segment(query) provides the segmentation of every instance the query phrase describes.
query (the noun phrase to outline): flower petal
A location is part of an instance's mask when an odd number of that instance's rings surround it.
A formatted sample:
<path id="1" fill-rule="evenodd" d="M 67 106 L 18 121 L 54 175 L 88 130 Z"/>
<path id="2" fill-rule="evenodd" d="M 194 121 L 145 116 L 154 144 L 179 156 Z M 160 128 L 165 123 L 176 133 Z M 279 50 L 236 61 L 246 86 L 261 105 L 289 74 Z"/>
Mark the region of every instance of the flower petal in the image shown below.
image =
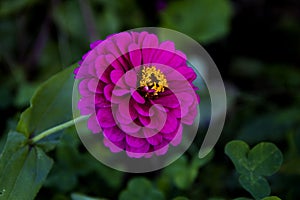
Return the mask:
<path id="1" fill-rule="evenodd" d="M 131 70 L 129 71 L 124 75 L 126 84 L 130 87 L 132 88 L 136 88 L 137 84 L 137 74 L 135 70 Z"/>
<path id="2" fill-rule="evenodd" d="M 116 125 L 116 123 L 112 114 L 111 108 L 102 108 L 98 110 L 97 114 L 97 118 L 101 127 L 103 128 L 107 128 L 112 127 Z"/>
<path id="3" fill-rule="evenodd" d="M 130 45 L 129 46 L 128 48 L 130 60 L 132 65 L 134 66 L 132 67 L 137 67 L 141 65 L 142 55 L 141 56 L 141 51 L 138 45 L 134 43 Z"/>
<path id="4" fill-rule="evenodd" d="M 89 118 L 87 122 L 87 126 L 89 130 L 90 130 L 94 133 L 98 133 L 102 131 L 99 124 L 98 123 L 97 119 L 95 114 L 92 114 Z"/>
<path id="5" fill-rule="evenodd" d="M 130 135 L 127 134 L 126 137 L 126 141 L 128 145 L 132 147 L 137 148 L 144 146 L 146 143 L 147 145 L 147 143 L 146 139 L 142 138 L 134 137 Z"/>
<path id="6" fill-rule="evenodd" d="M 110 75 L 111 81 L 115 84 L 120 80 L 124 73 L 122 72 L 124 71 L 118 70 L 113 70 Z"/>
<path id="7" fill-rule="evenodd" d="M 133 94 L 131 94 L 135 101 L 141 104 L 144 104 L 145 103 L 145 99 L 135 90 L 131 93 Z"/>
<path id="8" fill-rule="evenodd" d="M 157 145 L 161 143 L 163 139 L 162 135 L 158 133 L 150 137 L 148 137 L 146 138 L 148 142 L 152 145 Z"/>
<path id="9" fill-rule="evenodd" d="M 151 100 L 152 103 L 155 104 L 159 104 L 165 107 L 175 108 L 179 106 L 179 102 L 175 95 L 173 94 L 169 95 L 163 96 L 159 96 L 159 98 Z"/>
<path id="10" fill-rule="evenodd" d="M 178 124 L 178 120 L 177 119 L 174 115 L 173 113 L 169 112 L 168 111 L 167 116 L 166 122 L 163 127 L 160 131 L 163 133 L 170 133 L 176 130 Z"/>
<path id="11" fill-rule="evenodd" d="M 107 100 L 111 101 L 112 92 L 114 88 L 114 85 L 113 84 L 109 84 L 105 86 L 104 89 L 104 95 Z"/>
<path id="12" fill-rule="evenodd" d="M 114 142 L 118 142 L 122 141 L 125 137 L 125 133 L 116 126 L 113 127 L 104 129 L 103 134 L 104 132 L 104 134 L 110 141 Z"/>
<path id="13" fill-rule="evenodd" d="M 104 145 L 109 148 L 111 152 L 115 153 L 120 152 L 125 149 L 125 142 L 122 141 L 118 143 L 113 143 L 108 139 L 104 137 L 103 140 Z"/>

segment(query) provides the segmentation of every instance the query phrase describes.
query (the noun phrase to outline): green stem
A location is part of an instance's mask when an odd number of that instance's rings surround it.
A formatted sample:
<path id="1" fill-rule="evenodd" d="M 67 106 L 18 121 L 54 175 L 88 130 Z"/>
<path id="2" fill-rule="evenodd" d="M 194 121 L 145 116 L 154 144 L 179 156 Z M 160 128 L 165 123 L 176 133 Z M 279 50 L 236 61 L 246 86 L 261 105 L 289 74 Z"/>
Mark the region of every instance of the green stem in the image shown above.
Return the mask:
<path id="1" fill-rule="evenodd" d="M 74 124 L 87 119 L 90 116 L 81 116 L 79 117 L 74 119 L 66 122 L 62 124 L 58 125 L 43 132 L 37 135 L 31 139 L 30 139 L 29 143 L 32 144 L 33 144 L 46 137 L 61 130 L 65 129 L 74 125 Z"/>

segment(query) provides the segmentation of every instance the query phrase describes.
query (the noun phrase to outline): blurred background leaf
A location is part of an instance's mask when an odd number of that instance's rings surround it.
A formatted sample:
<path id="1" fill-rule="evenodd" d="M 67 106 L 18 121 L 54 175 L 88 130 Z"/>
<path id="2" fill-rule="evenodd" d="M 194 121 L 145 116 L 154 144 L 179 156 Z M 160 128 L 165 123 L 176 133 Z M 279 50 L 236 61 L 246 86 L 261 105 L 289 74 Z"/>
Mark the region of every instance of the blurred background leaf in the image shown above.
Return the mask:
<path id="1" fill-rule="evenodd" d="M 179 197 L 190 199 L 233 199 L 237 197 L 251 198 L 249 193 L 240 187 L 237 174 L 230 160 L 224 154 L 224 146 L 231 140 L 242 139 L 249 145 L 270 141 L 280 148 L 285 158 L 282 167 L 277 174 L 268 178 L 273 194 L 283 199 L 292 200 L 300 198 L 300 174 L 299 170 L 300 158 L 299 106 L 300 102 L 300 59 L 300 29 L 299 2 L 294 0 L 279 1 L 195 0 L 186 1 L 156 0 L 150 1 L 126 0 L 122 1 L 100 0 L 55 0 L 47 1 L 25 0 L 1 0 L 0 5 L 0 127 L 1 131 L 0 146 L 1 152 L 10 129 L 15 130 L 20 115 L 28 105 L 33 91 L 43 82 L 72 64 L 78 62 L 88 49 L 91 42 L 105 37 L 110 34 L 138 27 L 157 26 L 174 29 L 188 35 L 202 44 L 219 68 L 226 86 L 229 102 L 227 120 L 222 134 L 214 150 L 214 156 L 206 161 L 197 160 L 197 151 L 202 142 L 202 137 L 209 123 L 209 119 L 204 118 L 191 149 L 172 165 L 162 170 L 146 174 L 125 174 L 106 167 L 92 157 L 81 143 L 73 128 L 64 131 L 64 138 L 59 142 L 61 132 L 40 142 L 38 147 L 44 149 L 55 162 L 45 184 L 37 195 L 36 199 L 50 199 L 95 198 L 118 199 L 123 190 L 129 192 L 128 185 L 138 177 L 143 177 L 151 186 L 149 191 L 154 190 L 166 199 L 172 199 Z M 208 112 L 209 96 L 202 96 L 202 105 Z M 61 98 L 68 99 L 68 94 L 64 94 Z M 73 79 L 70 68 L 70 80 Z M 52 149 L 56 144 L 58 149 Z"/>

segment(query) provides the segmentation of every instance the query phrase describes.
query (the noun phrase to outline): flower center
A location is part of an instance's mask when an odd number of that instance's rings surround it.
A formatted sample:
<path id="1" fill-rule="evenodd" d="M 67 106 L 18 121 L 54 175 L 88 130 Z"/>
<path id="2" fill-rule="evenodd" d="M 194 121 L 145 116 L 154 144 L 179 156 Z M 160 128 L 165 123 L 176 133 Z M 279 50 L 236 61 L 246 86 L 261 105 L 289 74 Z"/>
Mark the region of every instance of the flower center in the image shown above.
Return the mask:
<path id="1" fill-rule="evenodd" d="M 164 92 L 165 87 L 168 87 L 167 81 L 165 75 L 158 69 L 154 66 L 146 67 L 144 66 L 141 72 L 141 77 L 139 85 L 139 87 L 141 91 L 144 95 L 146 97 L 150 97 L 150 98 L 158 95 L 159 92 Z"/>

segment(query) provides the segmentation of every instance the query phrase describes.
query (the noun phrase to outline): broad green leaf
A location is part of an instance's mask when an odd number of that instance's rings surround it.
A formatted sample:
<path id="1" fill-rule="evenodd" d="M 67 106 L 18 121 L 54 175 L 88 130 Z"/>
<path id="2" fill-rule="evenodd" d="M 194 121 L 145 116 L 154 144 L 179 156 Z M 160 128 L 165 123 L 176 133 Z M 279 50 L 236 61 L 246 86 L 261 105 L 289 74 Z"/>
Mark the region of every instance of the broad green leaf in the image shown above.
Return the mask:
<path id="1" fill-rule="evenodd" d="M 225 150 L 226 155 L 229 156 L 232 161 L 233 162 L 236 169 L 239 173 L 244 174 L 249 172 L 249 166 L 247 158 L 249 150 L 249 145 L 242 141 L 231 141 L 226 145 Z"/>
<path id="2" fill-rule="evenodd" d="M 274 144 L 270 143 L 261 143 L 255 146 L 253 149 L 249 150 L 249 146 L 245 142 L 241 141 L 232 141 L 227 144 L 225 148 L 225 152 L 230 158 L 235 165 L 236 169 L 239 173 L 244 174 L 254 173 L 257 175 L 269 176 L 273 174 L 278 171 L 282 163 L 283 158 L 281 152 Z"/>
<path id="3" fill-rule="evenodd" d="M 229 0 L 214 0 L 216 1 L 204 0 L 200 1 L 196 0 L 189 1 L 175 1 L 169 2 L 167 7 L 161 15 L 162 21 L 162 26 L 168 28 L 177 30 L 186 34 L 201 42 L 210 42 L 218 39 L 225 35 L 229 30 L 229 25 L 232 12 L 231 6 Z"/>
<path id="4" fill-rule="evenodd" d="M 267 181 L 263 176 L 269 176 L 273 174 L 278 171 L 281 165 L 283 159 L 281 151 L 274 145 L 275 144 L 263 142 L 257 145 L 252 149 L 250 151 L 248 144 L 242 141 L 232 141 L 227 144 L 225 148 L 225 152 L 230 158 L 234 164 L 237 171 L 241 174 L 239 178 L 240 183 L 247 191 L 251 193 L 254 198 L 259 199 L 267 196 L 271 193 L 270 187 Z"/>
<path id="5" fill-rule="evenodd" d="M 270 143 L 260 143 L 250 150 L 248 157 L 249 163 L 251 167 L 251 171 L 257 175 L 270 176 L 276 172 L 277 171 L 278 171 L 282 163 L 283 157 L 281 152 L 274 144 Z"/>
<path id="6" fill-rule="evenodd" d="M 233 199 L 235 200 L 252 200 L 252 199 L 244 197 L 240 197 L 238 198 Z"/>
<path id="7" fill-rule="evenodd" d="M 267 196 L 271 193 L 271 190 L 269 185 L 266 179 L 260 176 L 252 175 L 241 175 L 239 179 L 240 184 L 249 192 L 250 192 L 255 199 L 260 199 Z"/>
<path id="8" fill-rule="evenodd" d="M 71 194 L 71 199 L 74 200 L 106 200 L 103 198 L 95 198 L 80 194 L 76 193 L 72 193 L 74 194 Z"/>
<path id="9" fill-rule="evenodd" d="M 72 90 L 74 79 L 73 71 L 77 64 L 74 65 L 57 74 L 48 80 L 39 87 L 36 91 L 32 98 L 30 103 L 30 107 L 23 112 L 17 127 L 18 131 L 25 134 L 27 137 L 33 134 L 37 134 L 43 131 L 68 120 L 72 119 L 72 111 L 71 107 L 72 103 Z"/>
<path id="10" fill-rule="evenodd" d="M 126 190 L 122 191 L 119 197 L 119 200 L 141 200 L 139 199 L 148 200 L 153 200 L 153 199 L 157 200 L 161 200 L 165 199 L 162 193 L 158 190 L 152 186 L 151 182 L 144 178 L 133 178 L 129 183 Z"/>
<path id="11" fill-rule="evenodd" d="M 266 197 L 261 200 L 282 200 L 278 197 L 274 196 L 269 196 L 271 197 Z"/>
<path id="12" fill-rule="evenodd" d="M 2 190 L 1 199 L 16 199 L 29 200 L 34 198 L 42 185 L 46 177 L 52 166 L 53 162 L 40 148 L 27 145 L 27 138 L 23 134 L 16 132 L 10 132 L 8 136 L 7 142 L 1 155 L 0 160 L 0 192 Z"/>

